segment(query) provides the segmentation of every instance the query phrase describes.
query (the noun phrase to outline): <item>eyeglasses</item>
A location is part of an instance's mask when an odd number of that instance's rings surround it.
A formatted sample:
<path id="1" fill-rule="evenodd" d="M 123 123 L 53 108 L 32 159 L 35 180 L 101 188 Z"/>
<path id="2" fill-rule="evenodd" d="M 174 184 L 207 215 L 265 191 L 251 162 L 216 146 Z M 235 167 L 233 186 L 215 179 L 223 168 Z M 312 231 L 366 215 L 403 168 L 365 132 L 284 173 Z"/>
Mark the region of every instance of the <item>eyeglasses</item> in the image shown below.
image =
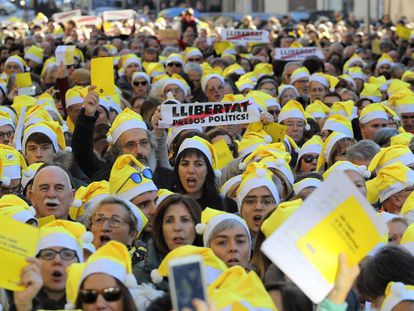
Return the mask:
<path id="1" fill-rule="evenodd" d="M 201 58 L 190 58 L 186 61 L 191 62 L 195 62 L 199 63 L 203 61 L 203 59 Z"/>
<path id="2" fill-rule="evenodd" d="M 251 206 L 256 206 L 259 201 L 260 201 L 261 205 L 266 207 L 267 206 L 274 205 L 275 203 L 275 202 L 274 198 L 270 196 L 265 196 L 267 197 L 249 197 L 243 200 L 243 204 L 245 204 Z"/>
<path id="3" fill-rule="evenodd" d="M 316 156 L 308 154 L 309 155 L 304 155 L 302 158 L 305 163 L 309 164 L 313 162 L 315 160 L 317 160 L 318 156 Z"/>
<path id="4" fill-rule="evenodd" d="M 129 151 L 135 150 L 139 145 L 140 149 L 146 149 L 150 143 L 149 140 L 145 139 L 138 141 L 131 141 L 126 143 L 125 145 L 124 145 L 120 147 L 127 149 Z"/>
<path id="5" fill-rule="evenodd" d="M 5 137 L 10 138 L 14 133 L 14 131 L 10 131 L 6 132 L 0 132 L 0 139 L 4 139 Z"/>
<path id="6" fill-rule="evenodd" d="M 144 168 L 141 172 L 136 172 L 131 174 L 129 178 L 125 180 L 123 184 L 120 186 L 116 192 L 117 194 L 121 188 L 124 186 L 129 179 L 131 179 L 137 184 L 141 183 L 142 181 L 142 176 L 143 176 L 148 179 L 152 179 L 153 177 L 152 171 L 148 168 Z"/>
<path id="7" fill-rule="evenodd" d="M 137 87 L 140 86 L 146 86 L 147 85 L 147 81 L 143 81 L 141 82 L 135 81 L 137 82 L 133 82 L 133 85 Z"/>
<path id="8" fill-rule="evenodd" d="M 95 215 L 92 219 L 92 224 L 96 225 L 101 226 L 108 220 L 109 224 L 112 228 L 116 228 L 120 227 L 124 222 L 125 224 L 125 219 L 119 216 L 115 215 L 114 215 L 110 217 L 109 218 L 102 215 Z"/>
<path id="9" fill-rule="evenodd" d="M 39 258 L 49 261 L 54 260 L 54 259 L 58 253 L 60 257 L 60 258 L 65 261 L 70 261 L 76 258 L 77 256 L 76 252 L 73 250 L 65 248 L 59 251 L 58 251 L 51 249 L 44 249 L 39 252 L 37 256 Z"/>
<path id="10" fill-rule="evenodd" d="M 120 299 L 122 295 L 121 289 L 118 287 L 109 287 L 102 290 L 84 289 L 79 290 L 79 296 L 82 302 L 86 304 L 90 304 L 95 303 L 98 297 L 98 295 L 102 295 L 103 298 L 108 302 L 112 302 L 116 301 Z"/>
<path id="11" fill-rule="evenodd" d="M 0 183 L 0 196 L 6 194 L 17 194 L 15 195 L 21 194 L 21 193 L 23 189 L 21 184 L 18 185 L 12 188 L 6 187 L 1 184 L 1 181 Z"/>
<path id="12" fill-rule="evenodd" d="M 177 62 L 178 63 L 174 62 L 170 62 L 172 63 L 168 63 L 167 66 L 171 67 L 175 66 L 176 67 L 182 67 L 182 64 Z"/>

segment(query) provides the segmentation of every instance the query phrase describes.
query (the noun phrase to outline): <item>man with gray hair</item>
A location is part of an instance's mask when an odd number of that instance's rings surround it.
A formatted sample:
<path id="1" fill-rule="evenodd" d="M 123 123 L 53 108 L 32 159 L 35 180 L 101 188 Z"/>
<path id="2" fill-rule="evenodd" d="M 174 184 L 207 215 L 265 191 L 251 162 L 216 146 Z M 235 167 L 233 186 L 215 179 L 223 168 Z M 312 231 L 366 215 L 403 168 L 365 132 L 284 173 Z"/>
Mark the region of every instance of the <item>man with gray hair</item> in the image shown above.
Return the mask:
<path id="1" fill-rule="evenodd" d="M 206 102 L 207 98 L 204 93 L 201 87 L 201 79 L 203 71 L 201 66 L 197 63 L 193 62 L 188 62 L 184 67 L 184 73 L 188 76 L 188 80 L 193 96 L 193 102 Z"/>
<path id="2" fill-rule="evenodd" d="M 282 74 L 282 83 L 285 84 L 290 84 L 291 81 L 290 78 L 293 71 L 300 67 L 301 67 L 301 62 L 289 62 L 285 64 Z"/>
<path id="3" fill-rule="evenodd" d="M 353 145 L 347 150 L 346 155 L 346 160 L 351 162 L 357 165 L 365 165 L 367 168 L 373 158 L 380 150 L 380 146 L 373 141 L 368 139 L 363 139 Z"/>

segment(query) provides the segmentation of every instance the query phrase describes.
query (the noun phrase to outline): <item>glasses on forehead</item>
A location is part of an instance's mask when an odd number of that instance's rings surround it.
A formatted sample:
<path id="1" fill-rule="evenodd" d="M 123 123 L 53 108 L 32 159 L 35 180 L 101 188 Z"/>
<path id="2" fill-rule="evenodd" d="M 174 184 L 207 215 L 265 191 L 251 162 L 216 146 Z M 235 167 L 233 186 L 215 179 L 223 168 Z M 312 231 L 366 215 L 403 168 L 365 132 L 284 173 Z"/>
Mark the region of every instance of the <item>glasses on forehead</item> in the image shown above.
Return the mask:
<path id="1" fill-rule="evenodd" d="M 130 179 L 136 183 L 137 184 L 141 183 L 143 178 L 141 177 L 143 176 L 148 179 L 152 179 L 153 177 L 152 171 L 148 168 L 144 168 L 141 172 L 135 172 L 130 175 L 118 189 L 116 192 L 117 194 L 128 181 Z"/>

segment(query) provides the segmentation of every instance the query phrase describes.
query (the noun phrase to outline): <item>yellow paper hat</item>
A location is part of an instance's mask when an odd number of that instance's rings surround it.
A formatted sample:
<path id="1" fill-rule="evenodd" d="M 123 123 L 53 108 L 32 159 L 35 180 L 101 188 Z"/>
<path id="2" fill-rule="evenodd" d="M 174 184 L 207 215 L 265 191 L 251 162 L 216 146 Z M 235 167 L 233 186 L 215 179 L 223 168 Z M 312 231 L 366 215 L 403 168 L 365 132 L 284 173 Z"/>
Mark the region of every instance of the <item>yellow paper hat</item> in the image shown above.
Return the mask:
<path id="1" fill-rule="evenodd" d="M 265 186 L 269 190 L 277 205 L 280 201 L 280 197 L 276 186 L 272 179 L 272 172 L 268 169 L 264 163 L 251 162 L 253 163 L 248 164 L 246 169 L 242 175 L 242 180 L 236 194 L 236 200 L 238 205 L 239 213 L 241 210 L 243 200 L 248 194 L 252 190 L 261 187 Z"/>
<path id="2" fill-rule="evenodd" d="M 84 97 L 85 97 L 83 89 L 83 87 L 79 86 L 75 86 L 67 91 L 65 95 L 65 100 L 67 109 L 68 108 L 76 104 L 83 104 Z"/>
<path id="3" fill-rule="evenodd" d="M 388 100 L 388 102 L 397 114 L 401 116 L 402 113 L 410 113 L 414 112 L 414 95 L 411 91 L 407 90 L 408 91 L 399 91 L 393 94 Z"/>
<path id="4" fill-rule="evenodd" d="M 359 121 L 361 124 L 365 124 L 373 120 L 378 119 L 383 119 L 387 121 L 388 121 L 388 115 L 383 105 L 374 103 L 370 104 L 363 108 L 361 112 L 359 117 Z"/>
<path id="5" fill-rule="evenodd" d="M 6 68 L 9 63 L 16 63 L 20 68 L 22 72 L 29 71 L 29 68 L 24 60 L 24 59 L 17 55 L 13 55 L 8 57 L 5 63 L 5 66 Z"/>
<path id="6" fill-rule="evenodd" d="M 248 78 L 244 78 L 240 77 L 238 81 L 235 82 L 236 86 L 240 92 L 242 92 L 246 90 L 246 89 L 251 90 L 253 90 L 255 86 L 255 83 L 251 80 Z"/>
<path id="7" fill-rule="evenodd" d="M 359 55 L 355 53 L 351 57 L 348 61 L 346 61 L 343 67 L 343 71 L 346 72 L 350 69 L 355 67 L 352 66 L 357 66 L 357 64 L 362 64 L 360 65 L 365 66 L 366 64 L 363 60 Z M 359 68 L 358 66 L 357 68 Z"/>
<path id="8" fill-rule="evenodd" d="M 298 161 L 303 155 L 313 153 L 319 154 L 322 152 L 322 148 L 323 142 L 320 136 L 318 135 L 314 135 L 312 138 L 306 141 L 300 150 L 298 154 L 298 159 L 297 157 Z"/>
<path id="9" fill-rule="evenodd" d="M 84 63 L 85 62 L 83 53 L 79 48 L 75 48 L 74 53 L 74 57 L 79 60 L 80 63 Z"/>
<path id="10" fill-rule="evenodd" d="M 382 95 L 380 87 L 380 85 L 376 84 L 368 83 L 364 83 L 364 85 L 363 89 L 360 94 L 360 98 L 362 99 L 364 98 L 372 100 L 375 103 L 377 103 L 381 101 Z"/>
<path id="11" fill-rule="evenodd" d="M 51 141 L 55 152 L 62 150 L 65 151 L 70 151 L 71 149 L 70 147 L 66 147 L 66 145 L 62 127 L 59 122 L 53 121 L 42 121 L 35 124 L 28 126 L 24 131 L 22 143 L 22 152 L 25 156 L 25 148 L 27 141 L 32 134 L 37 133 L 41 133 L 47 136 Z"/>
<path id="12" fill-rule="evenodd" d="M 163 65 L 157 62 L 143 62 L 143 67 L 146 73 L 152 78 L 161 75 L 165 73 L 165 69 Z"/>
<path id="13" fill-rule="evenodd" d="M 257 82 L 258 78 L 255 72 L 251 71 L 253 72 L 248 72 L 244 74 L 239 78 L 243 79 L 249 79 L 255 83 Z"/>
<path id="14" fill-rule="evenodd" d="M 402 81 L 405 82 L 410 81 L 414 79 L 414 71 L 408 70 L 406 70 L 403 74 L 401 78 Z"/>
<path id="15" fill-rule="evenodd" d="M 351 120 L 357 117 L 356 112 L 356 106 L 355 108 L 354 103 L 352 100 L 342 101 L 334 102 L 331 108 L 331 113 L 330 111 L 330 115 L 339 114 L 346 117 L 350 120 Z"/>
<path id="16" fill-rule="evenodd" d="M 366 80 L 367 82 L 367 77 L 360 67 L 353 67 L 348 69 L 348 75 L 352 77 L 351 78 L 355 80 L 355 79 L 359 79 L 365 82 Z"/>
<path id="17" fill-rule="evenodd" d="M 192 47 L 188 47 L 184 50 L 186 58 L 187 59 L 193 56 L 198 56 L 204 58 L 204 57 L 202 53 L 198 48 Z"/>
<path id="18" fill-rule="evenodd" d="M 246 98 L 254 99 L 252 100 L 258 105 L 259 105 L 266 110 L 270 107 L 277 107 L 281 110 L 281 107 L 278 101 L 273 97 L 267 93 L 262 91 L 256 90 L 251 90 L 246 96 Z"/>
<path id="19" fill-rule="evenodd" d="M 293 188 L 294 194 L 297 195 L 303 190 L 307 188 L 312 187 L 316 188 L 320 187 L 322 183 L 319 179 L 315 178 L 305 178 L 296 183 L 294 183 Z"/>
<path id="20" fill-rule="evenodd" d="M 355 90 L 356 88 L 356 84 L 352 77 L 350 75 L 346 74 L 343 74 L 338 77 L 344 80 L 352 85 Z"/>
<path id="21" fill-rule="evenodd" d="M 39 168 L 45 163 L 39 162 L 37 162 L 30 165 L 24 169 L 22 171 L 22 175 L 21 184 L 23 188 L 24 189 L 25 189 L 29 182 L 33 180 L 34 176 Z"/>
<path id="22" fill-rule="evenodd" d="M 59 118 L 59 122 L 63 123 L 63 119 L 58 110 L 56 107 L 53 97 L 48 93 L 44 92 L 37 97 L 36 105 L 40 105 L 42 106 L 48 111 L 52 118 L 55 116 Z"/>
<path id="23" fill-rule="evenodd" d="M 369 178 L 371 175 L 369 171 L 367 170 L 366 166 L 361 165 L 363 166 L 356 165 L 348 161 L 337 161 L 327 170 L 323 173 L 323 178 L 326 179 L 334 172 L 339 171 L 345 172 L 346 171 L 354 171 L 358 173 L 365 179 Z"/>
<path id="24" fill-rule="evenodd" d="M 406 132 L 404 132 L 392 137 L 391 136 L 390 144 L 391 146 L 396 145 L 402 145 L 409 146 L 410 143 L 414 137 L 414 134 Z"/>
<path id="25" fill-rule="evenodd" d="M 245 73 L 245 71 L 243 67 L 237 63 L 235 63 L 225 68 L 223 72 L 223 77 L 227 77 L 229 75 L 234 73 L 240 75 L 246 74 Z"/>
<path id="26" fill-rule="evenodd" d="M 390 311 L 394 309 L 400 302 L 407 301 L 414 301 L 414 285 L 406 285 L 401 282 L 390 282 L 387 286 L 385 292 L 385 298 L 381 306 L 380 311 Z"/>
<path id="27" fill-rule="evenodd" d="M 14 130 L 15 128 L 15 126 L 12 119 L 11 119 L 10 115 L 3 111 L 0 111 L 0 126 L 10 125 Z"/>
<path id="28" fill-rule="evenodd" d="M 386 76 L 378 76 L 380 77 L 371 76 L 368 80 L 369 84 L 373 84 L 378 85 L 381 91 L 386 91 L 388 88 L 388 80 L 384 77 Z"/>
<path id="29" fill-rule="evenodd" d="M 239 175 L 233 176 L 233 177 L 229 179 L 224 183 L 220 189 L 220 193 L 224 196 L 226 197 L 228 194 L 230 190 L 238 188 L 239 184 L 240 184 L 242 179 L 241 174 Z"/>
<path id="30" fill-rule="evenodd" d="M 56 60 L 55 56 L 49 58 L 44 62 L 43 67 L 41 73 L 40 77 L 41 76 L 43 78 L 45 74 L 47 69 L 50 68 L 56 64 Z"/>
<path id="31" fill-rule="evenodd" d="M 321 170 L 323 166 L 328 160 L 330 156 L 332 150 L 335 144 L 342 139 L 350 137 L 340 132 L 332 132 L 328 137 L 323 143 L 322 148 L 322 150 L 318 158 L 317 165 L 317 171 Z"/>
<path id="32" fill-rule="evenodd" d="M 378 189 L 379 197 L 381 203 L 387 199 L 394 194 L 414 185 L 414 172 L 400 162 L 395 162 L 382 168 L 378 171 L 377 175 L 374 180 L 376 185 Z"/>
<path id="33" fill-rule="evenodd" d="M 210 248 L 200 247 L 195 246 L 191 245 L 185 245 L 176 248 L 169 252 L 166 256 L 161 263 L 158 268 L 151 271 L 151 277 L 152 281 L 156 284 L 160 283 L 163 279 L 163 277 L 168 277 L 169 273 L 168 264 L 170 260 L 191 255 L 197 255 L 201 256 L 205 268 L 204 272 L 206 280 L 208 285 L 214 282 L 220 274 L 227 270 L 227 267 L 224 262 L 219 259 Z"/>
<path id="34" fill-rule="evenodd" d="M 152 180 L 152 173 L 150 173 L 150 169 L 146 167 L 131 154 L 126 154 L 118 157 L 113 166 L 110 174 L 109 183 L 110 193 L 129 201 L 139 195 L 149 191 L 159 191 Z M 139 181 L 141 179 L 140 183 L 133 180 Z M 137 178 L 134 177 L 136 174 Z"/>
<path id="35" fill-rule="evenodd" d="M 8 217 L 20 222 L 25 223 L 33 219 L 37 222 L 35 209 L 27 204 L 24 200 L 15 195 L 11 194 L 4 194 L 0 199 L 0 215 Z"/>
<path id="36" fill-rule="evenodd" d="M 229 268 L 208 287 L 208 296 L 214 303 L 219 310 L 227 310 L 242 311 L 247 310 L 272 310 L 276 311 L 277 309 L 258 275 L 252 271 L 248 273 L 240 266 L 234 266 Z"/>
<path id="37" fill-rule="evenodd" d="M 238 150 L 239 154 L 240 157 L 244 157 L 254 151 L 257 147 L 261 146 L 266 145 L 272 141 L 272 140 L 271 136 L 267 134 L 264 130 L 259 130 L 261 131 L 246 131 L 243 136 L 238 146 Z"/>
<path id="38" fill-rule="evenodd" d="M 179 64 L 183 65 L 185 64 L 185 60 L 183 56 L 181 54 L 175 53 L 171 53 L 167 58 L 165 62 L 166 65 L 170 64 L 168 63 L 176 62 L 181 63 Z"/>
<path id="39" fill-rule="evenodd" d="M 350 120 L 344 116 L 339 114 L 334 114 L 329 117 L 324 124 L 322 130 L 328 130 L 341 133 L 349 137 L 353 138 L 354 136 L 353 131 L 352 124 Z"/>
<path id="40" fill-rule="evenodd" d="M 39 64 L 43 64 L 43 56 L 44 50 L 38 46 L 32 45 L 25 51 L 24 58 L 30 60 L 31 60 Z"/>
<path id="41" fill-rule="evenodd" d="M 86 263 L 72 263 L 67 269 L 67 277 L 65 290 L 66 292 L 66 298 L 67 302 L 65 305 L 65 310 L 75 310 L 76 303 L 80 286 L 81 286 L 81 281 L 83 272 L 86 266 Z"/>
<path id="42" fill-rule="evenodd" d="M 104 47 L 110 52 L 111 56 L 113 56 L 117 55 L 118 51 L 118 50 L 114 45 L 110 44 L 104 44 L 103 47 Z"/>
<path id="43" fill-rule="evenodd" d="M 141 62 L 141 60 L 134 54 L 124 54 L 126 55 L 122 55 L 120 59 L 120 63 L 117 65 L 121 66 L 122 70 L 124 71 L 128 65 L 129 66 L 131 64 L 137 64 L 140 68 L 142 67 Z"/>
<path id="44" fill-rule="evenodd" d="M 107 141 L 110 143 L 115 143 L 124 132 L 131 129 L 142 129 L 148 131 L 147 127 L 141 116 L 129 108 L 125 108 L 121 113 L 117 115 L 117 116 L 113 122 L 112 125 L 107 134 Z"/>
<path id="45" fill-rule="evenodd" d="M 310 78 L 310 74 L 307 68 L 305 67 L 300 67 L 296 69 L 292 72 L 291 78 L 291 82 L 292 86 L 297 80 L 304 78 L 308 79 Z"/>
<path id="46" fill-rule="evenodd" d="M 310 130 L 310 126 L 307 124 L 307 120 L 305 115 L 305 111 L 303 107 L 298 101 L 294 100 L 289 100 L 282 108 L 279 114 L 278 118 L 278 122 L 280 123 L 285 120 L 291 118 L 298 118 L 304 120 L 305 124 L 305 130 Z"/>
<path id="47" fill-rule="evenodd" d="M 385 53 L 378 59 L 376 66 L 376 68 L 377 68 L 383 65 L 390 65 L 390 66 L 395 63 L 394 62 L 392 58 L 389 54 Z"/>
<path id="48" fill-rule="evenodd" d="M 271 64 L 265 63 L 258 63 L 254 68 L 253 72 L 255 73 L 258 78 L 265 75 L 272 76 L 274 75 L 273 71 L 273 67 Z"/>
<path id="49" fill-rule="evenodd" d="M 394 145 L 386 148 L 382 148 L 374 157 L 371 161 L 368 168 L 369 172 L 377 171 L 384 167 L 389 165 L 395 162 L 401 162 L 405 165 L 409 165 L 414 164 L 414 156 L 411 151 L 407 146 L 401 145 Z"/>
<path id="50" fill-rule="evenodd" d="M 129 253 L 127 247 L 123 244 L 114 240 L 113 239 L 96 250 L 96 252 L 89 257 L 83 270 L 80 284 L 90 275 L 97 273 L 101 273 L 109 275 L 113 277 L 125 285 L 128 289 L 137 288 L 137 282 L 135 277 L 132 272 L 132 267 L 131 258 Z"/>
<path id="51" fill-rule="evenodd" d="M 24 122 L 24 127 L 26 127 L 30 125 L 35 124 L 39 122 L 45 121 L 49 122 L 50 121 L 54 121 L 51 116 L 44 107 L 40 105 L 37 105 L 29 109 L 25 115 Z"/>
<path id="52" fill-rule="evenodd" d="M 321 73 L 315 73 L 310 76 L 309 83 L 315 82 L 319 83 L 331 91 L 335 91 L 335 87 L 339 81 L 339 79 L 333 76 L 327 74 Z"/>
<path id="53" fill-rule="evenodd" d="M 207 207 L 208 208 L 204 209 L 201 215 L 201 223 L 197 224 L 195 228 L 197 233 L 203 236 L 203 242 L 205 247 L 210 247 L 210 237 L 217 225 L 221 224 L 226 221 L 235 221 L 242 225 L 245 230 L 249 240 L 249 245 L 252 246 L 251 241 L 250 232 L 248 227 L 244 219 L 237 215 L 233 214 Z"/>
<path id="54" fill-rule="evenodd" d="M 224 53 L 222 52 L 229 51 L 236 51 L 235 47 L 233 43 L 228 41 L 216 41 L 214 44 L 214 49 L 216 53 L 216 54 L 220 55 Z"/>
<path id="55" fill-rule="evenodd" d="M 293 153 L 294 152 L 299 153 L 300 151 L 300 149 L 294 140 L 290 136 L 286 135 L 285 134 L 284 141 L 285 144 L 288 148 L 289 153 Z"/>
<path id="56" fill-rule="evenodd" d="M 262 233 L 268 238 L 274 232 L 303 204 L 303 199 L 295 199 L 297 200 L 288 201 L 280 203 L 277 207 L 267 219 L 262 222 L 261 229 Z"/>
<path id="57" fill-rule="evenodd" d="M 400 245 L 406 249 L 413 255 L 414 255 L 414 224 L 410 224 L 406 230 L 405 231 L 401 239 L 400 244 Z"/>
<path id="58" fill-rule="evenodd" d="M 201 87 L 204 93 L 205 92 L 206 92 L 207 85 L 208 81 L 214 78 L 218 79 L 223 85 L 224 83 L 224 79 L 221 74 L 216 73 L 204 74 L 204 70 L 203 72 L 203 75 L 201 81 Z"/>
<path id="59" fill-rule="evenodd" d="M 25 107 L 26 109 L 27 110 L 34 106 L 35 106 L 36 100 L 35 98 L 30 96 L 24 95 L 18 95 L 13 98 L 13 103 L 11 106 L 17 113 L 19 117 L 23 108 Z"/>
<path id="60" fill-rule="evenodd" d="M 96 204 L 110 194 L 108 181 L 103 180 L 98 182 L 93 182 L 86 186 L 82 186 L 75 192 L 75 197 L 69 210 L 69 215 L 72 220 L 77 220 L 81 217 L 88 214 L 88 211 L 91 211 Z"/>
<path id="61" fill-rule="evenodd" d="M 84 225 L 80 223 L 66 220 L 55 220 L 41 227 L 40 230 L 36 253 L 44 249 L 52 247 L 64 247 L 75 251 L 77 255 L 79 262 L 83 262 L 83 243 L 91 243 L 93 239 L 92 233 L 87 231 Z"/>
<path id="62" fill-rule="evenodd" d="M 27 167 L 24 159 L 20 152 L 14 148 L 7 145 L 0 144 L 0 180 L 2 185 L 6 187 L 10 185 L 11 180 L 16 179 L 21 179 L 21 171 Z"/>
<path id="63" fill-rule="evenodd" d="M 165 79 L 162 79 L 162 92 L 163 94 L 165 89 L 168 85 L 173 84 L 174 84 L 180 87 L 184 93 L 185 97 L 186 96 L 190 93 L 190 89 L 188 84 L 187 83 L 181 76 L 177 74 L 173 74 L 171 77 L 166 75 Z"/>
<path id="64" fill-rule="evenodd" d="M 162 202 L 170 196 L 175 194 L 175 193 L 167 189 L 163 189 L 163 188 L 158 190 L 158 197 L 156 201 L 156 205 L 159 206 L 161 203 Z"/>
<path id="65" fill-rule="evenodd" d="M 321 101 L 320 100 L 316 100 L 311 104 L 306 106 L 305 111 L 307 113 L 316 119 L 319 118 L 326 118 L 329 114 L 330 110 L 328 106 Z"/>

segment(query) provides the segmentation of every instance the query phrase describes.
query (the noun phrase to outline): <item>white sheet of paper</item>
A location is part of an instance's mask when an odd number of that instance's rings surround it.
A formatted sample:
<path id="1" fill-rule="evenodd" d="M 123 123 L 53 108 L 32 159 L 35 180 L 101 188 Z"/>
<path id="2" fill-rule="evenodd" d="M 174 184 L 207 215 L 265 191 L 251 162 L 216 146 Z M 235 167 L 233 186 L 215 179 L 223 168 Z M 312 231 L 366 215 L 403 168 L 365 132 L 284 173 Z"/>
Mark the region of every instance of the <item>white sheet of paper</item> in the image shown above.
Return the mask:
<path id="1" fill-rule="evenodd" d="M 356 197 L 380 234 L 381 235 L 387 233 L 387 225 L 377 216 L 375 211 L 346 175 L 343 172 L 339 171 L 331 174 L 320 187 L 313 192 L 299 209 L 277 230 L 267 239 L 263 243 L 261 249 L 264 254 L 288 276 L 314 303 L 320 303 L 328 294 L 333 288 L 333 284 L 329 283 L 300 250 L 297 246 L 297 241 L 318 224 L 341 203 L 351 196 Z"/>

